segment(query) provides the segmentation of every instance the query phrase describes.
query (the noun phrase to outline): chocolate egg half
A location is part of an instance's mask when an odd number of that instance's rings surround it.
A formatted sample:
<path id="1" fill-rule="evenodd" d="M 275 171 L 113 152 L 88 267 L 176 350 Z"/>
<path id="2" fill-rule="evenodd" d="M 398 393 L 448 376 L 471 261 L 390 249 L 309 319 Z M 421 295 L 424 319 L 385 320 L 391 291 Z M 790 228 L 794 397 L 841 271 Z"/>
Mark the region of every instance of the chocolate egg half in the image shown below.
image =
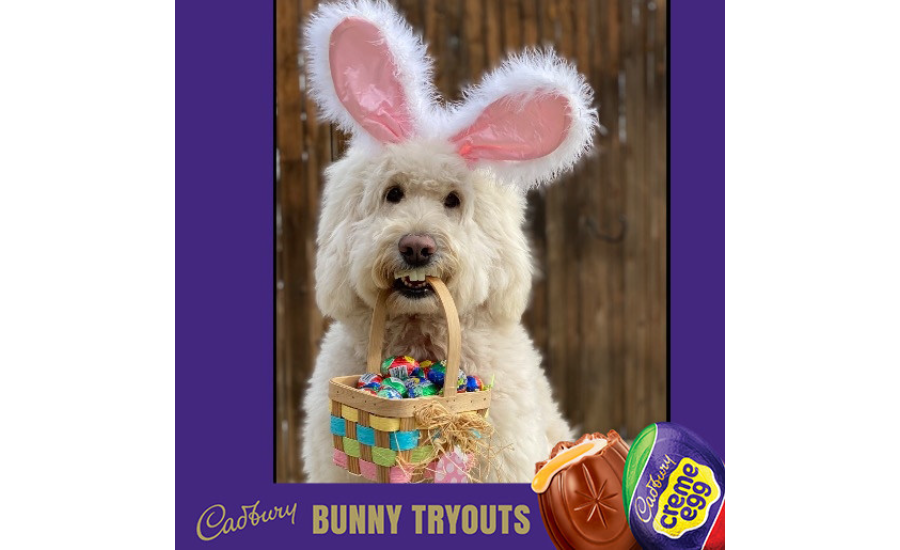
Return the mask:
<path id="1" fill-rule="evenodd" d="M 631 531 L 643 548 L 665 549 L 725 549 L 724 525 L 725 483 L 724 464 L 705 442 L 688 429 L 676 424 L 661 422 L 646 427 L 633 442 L 627 457 L 622 489 L 623 501 Z"/>
<path id="2" fill-rule="evenodd" d="M 622 480 L 628 448 L 615 431 L 611 431 L 605 436 L 599 433 L 587 434 L 575 442 L 561 442 L 553 450 L 549 461 L 537 463 L 533 489 L 539 493 L 540 510 L 545 527 L 557 548 L 568 550 L 572 549 L 637 550 L 639 546 L 629 530 L 621 495 Z M 585 453 L 578 457 L 578 446 L 586 447 Z M 559 464 L 553 464 L 556 457 L 563 459 Z M 595 446 L 584 444 L 604 440 Z M 573 455 L 570 459 L 566 456 L 567 452 Z"/>

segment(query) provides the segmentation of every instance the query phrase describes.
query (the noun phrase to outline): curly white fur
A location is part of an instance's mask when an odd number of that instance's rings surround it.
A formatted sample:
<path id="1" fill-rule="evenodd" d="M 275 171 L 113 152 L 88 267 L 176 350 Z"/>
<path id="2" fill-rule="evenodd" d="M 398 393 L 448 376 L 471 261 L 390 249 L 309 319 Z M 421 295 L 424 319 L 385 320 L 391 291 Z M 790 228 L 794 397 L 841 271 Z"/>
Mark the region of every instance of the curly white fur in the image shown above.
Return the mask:
<path id="1" fill-rule="evenodd" d="M 427 234 L 433 238 L 437 249 L 428 268 L 444 279 L 459 309 L 462 328 L 462 369 L 495 382 L 489 418 L 495 429 L 494 446 L 504 449 L 488 481 L 530 482 L 535 463 L 546 458 L 553 444 L 574 436 L 555 403 L 537 351 L 520 322 L 532 287 L 532 260 L 524 230 L 525 190 L 570 168 L 590 145 L 596 125 L 590 90 L 573 68 L 550 53 L 533 51 L 513 58 L 466 93 L 464 101 L 447 109 L 437 107 L 424 47 L 406 23 L 388 4 L 376 0 L 323 5 L 306 30 L 313 93 L 326 117 L 352 132 L 355 138 L 346 156 L 326 169 L 316 265 L 316 297 L 321 312 L 335 319 L 326 336 L 304 399 L 305 423 L 302 436 L 303 463 L 309 482 L 344 482 L 361 480 L 332 465 L 332 437 L 329 430 L 328 383 L 331 377 L 363 373 L 371 312 L 380 289 L 392 287 L 398 272 L 406 268 L 397 243 L 408 234 Z M 332 85 L 328 58 L 331 31 L 347 17 L 366 19 L 379 28 L 393 57 L 415 134 L 401 143 L 379 143 L 345 110 Z M 489 104 L 506 97 L 526 98 L 548 93 L 565 98 L 570 122 L 560 146 L 543 157 L 529 160 L 476 162 L 462 158 L 450 138 L 471 125 Z M 389 301 L 384 355 L 410 355 L 424 360 L 446 357 L 446 324 L 434 296 L 414 300 L 395 292 Z M 398 203 L 384 200 L 390 187 L 400 187 L 404 196 Z M 447 208 L 444 201 L 451 192 L 460 197 L 460 207 Z"/>

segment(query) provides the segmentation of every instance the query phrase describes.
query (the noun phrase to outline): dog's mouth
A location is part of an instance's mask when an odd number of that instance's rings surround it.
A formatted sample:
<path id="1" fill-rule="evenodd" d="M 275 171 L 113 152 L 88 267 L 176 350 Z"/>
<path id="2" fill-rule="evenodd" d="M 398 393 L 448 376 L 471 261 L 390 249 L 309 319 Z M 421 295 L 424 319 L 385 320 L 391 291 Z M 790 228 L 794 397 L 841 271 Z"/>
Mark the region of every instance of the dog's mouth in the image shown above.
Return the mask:
<path id="1" fill-rule="evenodd" d="M 397 272 L 394 279 L 393 288 L 405 297 L 412 299 L 420 299 L 430 295 L 434 292 L 426 281 L 426 276 L 438 277 L 437 270 L 427 269 L 419 269 L 411 271 Z"/>

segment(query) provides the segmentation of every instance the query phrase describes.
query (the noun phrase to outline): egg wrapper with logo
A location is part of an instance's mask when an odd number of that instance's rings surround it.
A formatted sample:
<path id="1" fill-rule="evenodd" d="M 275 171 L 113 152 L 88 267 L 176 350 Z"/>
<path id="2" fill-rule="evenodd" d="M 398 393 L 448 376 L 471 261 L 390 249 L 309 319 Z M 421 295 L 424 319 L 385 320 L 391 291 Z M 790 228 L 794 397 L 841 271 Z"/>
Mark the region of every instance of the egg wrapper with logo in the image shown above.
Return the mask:
<path id="1" fill-rule="evenodd" d="M 646 427 L 633 442 L 626 463 L 623 485 L 624 505 L 627 511 L 630 528 L 635 537 L 644 548 L 683 550 L 723 550 L 725 546 L 725 477 L 724 464 L 702 439 L 688 429 L 674 423 L 660 422 Z"/>

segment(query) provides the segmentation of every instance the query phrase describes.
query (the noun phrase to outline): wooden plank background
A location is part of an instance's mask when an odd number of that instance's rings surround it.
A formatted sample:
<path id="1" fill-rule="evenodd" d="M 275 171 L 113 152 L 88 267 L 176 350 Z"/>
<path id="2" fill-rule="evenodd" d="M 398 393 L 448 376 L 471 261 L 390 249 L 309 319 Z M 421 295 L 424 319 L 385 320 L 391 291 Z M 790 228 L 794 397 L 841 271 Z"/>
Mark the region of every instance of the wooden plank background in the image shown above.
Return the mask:
<path id="1" fill-rule="evenodd" d="M 436 59 L 435 82 L 446 99 L 459 100 L 461 85 L 475 81 L 507 53 L 531 45 L 550 45 L 577 65 L 594 89 L 604 131 L 596 141 L 595 153 L 555 186 L 529 194 L 528 231 L 540 271 L 524 321 L 544 359 L 544 365 L 566 416 L 581 432 L 615 429 L 630 439 L 647 424 L 666 419 L 666 332 L 667 128 L 666 0 L 395 0 L 395 4 L 426 39 L 430 55 Z M 316 227 L 323 168 L 342 153 L 346 137 L 332 127 L 320 125 L 305 86 L 302 55 L 298 48 L 299 30 L 317 0 L 277 0 L 276 43 L 277 172 L 276 191 L 276 482 L 303 481 L 299 452 L 302 395 L 327 323 L 315 307 L 313 271 Z"/>

